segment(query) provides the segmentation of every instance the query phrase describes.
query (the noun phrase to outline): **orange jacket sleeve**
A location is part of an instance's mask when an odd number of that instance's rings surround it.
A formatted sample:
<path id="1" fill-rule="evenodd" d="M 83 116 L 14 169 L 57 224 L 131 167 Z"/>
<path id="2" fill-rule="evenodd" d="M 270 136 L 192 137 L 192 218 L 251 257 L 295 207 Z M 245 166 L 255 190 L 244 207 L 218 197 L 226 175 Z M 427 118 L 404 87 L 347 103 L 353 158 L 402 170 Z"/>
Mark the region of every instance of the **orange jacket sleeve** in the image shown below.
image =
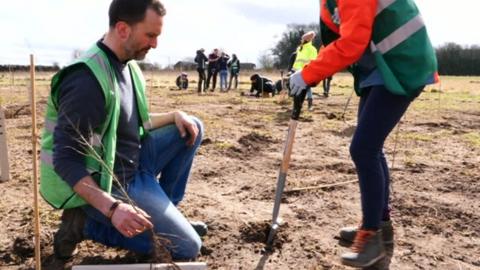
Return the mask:
<path id="1" fill-rule="evenodd" d="M 331 20 L 330 14 L 326 6 L 326 0 L 321 0 L 321 20 L 333 31 L 339 33 L 339 38 L 320 51 L 316 59 L 311 61 L 302 71 L 303 78 L 308 85 L 314 85 L 326 78 L 344 69 L 359 60 L 362 55 L 369 44 L 371 37 L 374 19 L 376 14 L 377 0 L 337 0 L 338 6 L 338 11 L 341 22 L 339 29 Z"/>

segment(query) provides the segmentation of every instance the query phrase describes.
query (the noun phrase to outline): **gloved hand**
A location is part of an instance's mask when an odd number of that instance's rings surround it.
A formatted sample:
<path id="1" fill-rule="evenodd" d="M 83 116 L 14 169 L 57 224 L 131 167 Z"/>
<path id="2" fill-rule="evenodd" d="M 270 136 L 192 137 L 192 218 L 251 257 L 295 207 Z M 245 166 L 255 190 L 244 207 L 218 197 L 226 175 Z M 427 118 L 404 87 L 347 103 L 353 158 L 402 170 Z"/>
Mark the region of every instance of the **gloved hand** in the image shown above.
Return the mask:
<path id="1" fill-rule="evenodd" d="M 289 78 L 290 94 L 290 96 L 294 96 L 297 95 L 297 96 L 308 87 L 302 76 L 301 70 L 294 72 Z"/>

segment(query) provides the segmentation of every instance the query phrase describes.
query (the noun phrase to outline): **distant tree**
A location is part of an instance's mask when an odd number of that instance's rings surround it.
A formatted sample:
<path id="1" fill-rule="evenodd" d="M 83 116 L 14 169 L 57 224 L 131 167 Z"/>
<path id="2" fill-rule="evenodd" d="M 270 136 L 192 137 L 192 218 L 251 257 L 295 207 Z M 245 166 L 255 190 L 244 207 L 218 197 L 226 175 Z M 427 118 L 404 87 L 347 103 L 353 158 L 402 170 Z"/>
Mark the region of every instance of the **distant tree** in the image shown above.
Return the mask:
<path id="1" fill-rule="evenodd" d="M 439 73 L 442 75 L 456 75 L 458 76 L 463 75 L 476 76 L 480 75 L 480 48 L 478 45 L 468 46 L 462 46 L 458 44 L 454 43 L 446 43 L 436 49 L 436 53 L 438 62 Z"/>
<path id="2" fill-rule="evenodd" d="M 282 34 L 280 39 L 272 50 L 272 54 L 276 57 L 274 65 L 278 68 L 287 68 L 291 54 L 296 50 L 300 43 L 303 34 L 309 31 L 313 31 L 317 34 L 313 42 L 314 46 L 318 49 L 321 45 L 321 41 L 319 31 L 320 31 L 318 23 L 312 23 L 310 24 L 291 24 L 287 25 L 286 31 Z"/>
<path id="3" fill-rule="evenodd" d="M 260 55 L 258 59 L 258 63 L 259 63 L 261 68 L 268 70 L 272 70 L 275 66 L 275 59 L 273 55 L 269 53 L 268 49 L 267 51 L 265 51 L 261 54 Z"/>

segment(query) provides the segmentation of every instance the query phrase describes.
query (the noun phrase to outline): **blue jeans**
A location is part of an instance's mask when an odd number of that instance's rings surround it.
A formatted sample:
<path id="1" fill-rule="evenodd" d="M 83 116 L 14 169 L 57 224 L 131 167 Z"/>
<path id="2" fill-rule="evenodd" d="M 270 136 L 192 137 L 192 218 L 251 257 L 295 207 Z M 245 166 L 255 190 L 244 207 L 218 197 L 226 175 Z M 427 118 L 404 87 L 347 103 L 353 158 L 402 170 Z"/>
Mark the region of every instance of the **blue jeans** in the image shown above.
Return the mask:
<path id="1" fill-rule="evenodd" d="M 223 90 L 227 89 L 227 84 L 228 70 L 220 70 L 220 86 L 221 90 Z"/>
<path id="2" fill-rule="evenodd" d="M 306 92 L 306 97 L 307 101 L 309 99 L 313 99 L 313 93 L 311 87 L 307 87 L 306 89 L 307 93 Z"/>
<path id="3" fill-rule="evenodd" d="M 363 90 L 363 94 L 360 100 L 358 112 L 358 123 L 350 147 L 350 153 L 357 170 L 361 194 L 361 201 L 363 217 L 363 229 L 379 229 L 382 216 L 388 216 L 389 188 L 390 182 L 388 165 L 383 150 L 384 143 L 388 135 L 399 121 L 408 108 L 413 98 L 391 94 L 384 86 L 372 86 Z"/>
<path id="4" fill-rule="evenodd" d="M 198 255 L 201 245 L 201 240 L 193 228 L 176 206 L 183 199 L 189 174 L 195 153 L 201 142 L 203 133 L 203 126 L 199 119 L 193 118 L 200 131 L 194 145 L 189 147 L 185 144 L 186 139 L 180 137 L 178 130 L 175 125 L 169 125 L 152 131 L 142 142 L 139 167 L 137 172 L 126 188 L 128 195 L 137 205 L 151 216 L 155 234 L 171 242 L 167 246 L 174 259 L 193 259 Z M 84 230 L 86 238 L 113 247 L 120 247 L 140 253 L 147 254 L 152 251 L 152 244 L 151 233 L 147 231 L 132 238 L 123 237 L 106 217 L 93 207 L 83 207 L 88 216 Z M 113 195 L 121 194 L 116 190 Z M 160 173 L 160 179 L 156 178 Z"/>

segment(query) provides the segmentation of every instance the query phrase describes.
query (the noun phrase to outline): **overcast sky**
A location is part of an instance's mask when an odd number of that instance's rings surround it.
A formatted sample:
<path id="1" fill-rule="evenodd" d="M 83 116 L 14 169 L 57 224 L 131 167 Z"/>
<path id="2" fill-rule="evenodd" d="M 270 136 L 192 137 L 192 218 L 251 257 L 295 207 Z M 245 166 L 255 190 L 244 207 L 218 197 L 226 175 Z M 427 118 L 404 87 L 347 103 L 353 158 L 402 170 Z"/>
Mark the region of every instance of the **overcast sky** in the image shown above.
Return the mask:
<path id="1" fill-rule="evenodd" d="M 236 53 L 242 62 L 257 62 L 258 56 L 274 46 L 289 23 L 318 23 L 319 0 L 162 0 L 168 10 L 164 22 L 164 28 L 157 49 L 151 50 L 147 57 L 149 62 L 165 65 L 193 56 L 198 48 L 203 47 L 209 52 L 216 47 L 224 49 L 228 53 Z M 1 0 L 0 17 L 0 64 L 28 64 L 29 53 L 34 53 L 38 64 L 51 64 L 55 62 L 63 65 L 71 61 L 73 49 L 86 49 L 109 29 L 107 12 L 110 0 L 27 0 L 17 1 Z M 435 47 L 449 41 L 464 45 L 480 44 L 480 17 L 478 13 L 480 2 L 476 0 L 457 0 L 453 2 L 444 0 L 418 0 L 417 3 L 426 22 L 428 31 Z"/>

